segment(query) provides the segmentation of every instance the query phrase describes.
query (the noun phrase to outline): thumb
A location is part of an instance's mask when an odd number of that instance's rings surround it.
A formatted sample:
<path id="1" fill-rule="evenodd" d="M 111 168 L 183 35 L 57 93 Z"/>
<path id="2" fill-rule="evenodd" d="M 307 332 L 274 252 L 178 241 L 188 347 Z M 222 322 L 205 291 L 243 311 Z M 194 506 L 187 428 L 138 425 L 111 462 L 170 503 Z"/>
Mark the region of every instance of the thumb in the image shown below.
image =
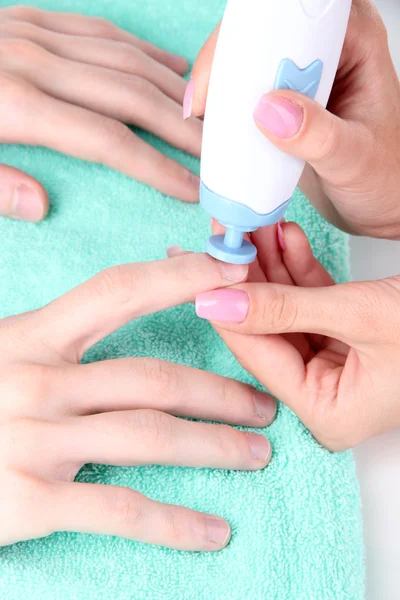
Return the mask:
<path id="1" fill-rule="evenodd" d="M 12 167 L 4 165 L 0 165 L 0 216 L 33 222 L 41 221 L 46 215 L 48 210 L 48 200 L 46 192 L 41 184 L 28 175 Z"/>
<path id="2" fill-rule="evenodd" d="M 372 290 L 368 290 L 368 284 L 344 284 L 331 287 L 307 288 L 266 283 L 242 284 L 230 289 L 217 290 L 200 294 L 196 299 L 196 311 L 198 316 L 211 321 L 219 328 L 245 334 L 272 334 L 305 333 L 318 334 L 334 338 L 350 345 L 374 341 L 376 337 L 376 324 L 379 318 L 379 310 L 375 301 L 376 294 Z"/>
<path id="3" fill-rule="evenodd" d="M 192 84 L 187 88 L 187 96 L 186 96 L 188 107 L 190 106 L 190 114 L 199 117 L 204 115 L 207 96 L 209 83 L 214 55 L 219 35 L 220 25 L 219 23 L 201 49 L 194 64 L 191 75 L 191 80 Z"/>
<path id="4" fill-rule="evenodd" d="M 301 93 L 283 90 L 278 90 L 263 96 L 256 107 L 254 113 L 254 119 L 261 132 L 277 147 L 284 152 L 304 160 L 310 164 L 321 177 L 326 177 L 339 184 L 338 178 L 346 177 L 347 181 L 351 178 L 355 168 L 358 170 L 358 161 L 353 158 L 363 156 L 365 152 L 367 132 L 361 124 L 344 120 L 334 115 L 315 101 Z"/>

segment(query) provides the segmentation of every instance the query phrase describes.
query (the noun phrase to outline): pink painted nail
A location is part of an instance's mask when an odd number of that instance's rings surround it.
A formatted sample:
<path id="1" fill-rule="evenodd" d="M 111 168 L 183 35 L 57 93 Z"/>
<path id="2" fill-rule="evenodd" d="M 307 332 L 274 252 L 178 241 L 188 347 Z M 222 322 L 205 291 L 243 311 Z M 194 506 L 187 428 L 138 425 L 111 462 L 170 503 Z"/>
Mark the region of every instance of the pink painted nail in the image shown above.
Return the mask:
<path id="1" fill-rule="evenodd" d="M 247 316 L 249 308 L 249 297 L 247 293 L 241 290 L 229 289 L 223 289 L 199 294 L 196 299 L 196 314 L 201 318 L 213 321 L 229 323 L 240 323 L 244 322 Z"/>
<path id="2" fill-rule="evenodd" d="M 22 220 L 33 222 L 38 222 L 44 217 L 44 204 L 39 194 L 35 189 L 24 184 L 22 184 L 15 187 L 13 193 L 11 209 L 12 211 L 11 217 Z"/>
<path id="3" fill-rule="evenodd" d="M 279 245 L 282 251 L 284 251 L 286 250 L 286 246 L 284 233 L 283 231 L 282 224 L 278 222 L 277 231 Z"/>
<path id="4" fill-rule="evenodd" d="M 192 112 L 193 99 L 195 87 L 193 78 L 192 80 L 191 78 L 189 82 L 187 85 L 184 97 L 183 106 L 183 117 L 185 120 L 189 118 L 191 116 Z"/>
<path id="5" fill-rule="evenodd" d="M 255 110 L 253 116 L 257 124 L 279 138 L 285 139 L 289 139 L 295 136 L 301 128 L 303 121 L 304 114 L 302 108 L 286 98 L 281 97 L 274 94 L 267 94 L 262 97 Z"/>

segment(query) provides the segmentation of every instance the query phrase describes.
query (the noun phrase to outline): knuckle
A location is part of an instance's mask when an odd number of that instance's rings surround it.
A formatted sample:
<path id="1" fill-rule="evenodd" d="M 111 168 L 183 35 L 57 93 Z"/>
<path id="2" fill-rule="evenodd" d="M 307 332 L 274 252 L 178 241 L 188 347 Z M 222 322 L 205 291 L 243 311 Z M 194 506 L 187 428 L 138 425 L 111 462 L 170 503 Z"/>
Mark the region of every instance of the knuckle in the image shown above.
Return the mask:
<path id="1" fill-rule="evenodd" d="M 135 73 L 143 64 L 144 59 L 146 59 L 146 55 L 137 48 L 127 43 L 123 42 L 119 42 L 118 46 L 120 53 L 119 63 L 122 69 L 120 69 L 129 73 Z"/>
<path id="2" fill-rule="evenodd" d="M 22 39 L 27 38 L 29 39 L 32 34 L 35 30 L 35 26 L 28 22 L 11 20 L 7 20 L 0 23 L 0 35 L 1 43 L 3 43 L 6 38 L 18 38 Z"/>
<path id="3" fill-rule="evenodd" d="M 244 414 L 246 406 L 243 402 L 238 403 L 234 402 L 235 394 L 235 382 L 229 379 L 223 378 L 220 383 L 218 390 L 218 395 L 217 397 L 219 406 L 222 410 L 224 415 L 228 415 L 232 417 L 232 412 L 236 409 L 241 409 Z"/>
<path id="4" fill-rule="evenodd" d="M 179 388 L 179 378 L 177 370 L 175 366 L 165 361 L 148 358 L 144 358 L 142 361 L 142 365 L 145 375 L 146 380 L 160 388 L 160 392 L 171 396 L 175 396 Z"/>
<path id="5" fill-rule="evenodd" d="M 159 96 L 160 92 L 158 88 L 150 81 L 141 77 L 135 76 L 130 79 L 130 81 L 132 88 L 132 92 L 137 95 L 141 97 L 147 104 L 155 98 Z"/>
<path id="6" fill-rule="evenodd" d="M 334 117 L 329 117 L 329 125 L 325 132 L 323 137 L 319 145 L 318 151 L 318 155 L 317 160 L 323 163 L 329 163 L 333 161 L 336 157 L 340 155 L 340 147 L 341 143 L 340 130 Z"/>
<path id="7" fill-rule="evenodd" d="M 184 541 L 187 537 L 186 529 L 185 525 L 179 517 L 179 512 L 177 508 L 173 506 L 168 506 L 164 516 L 167 527 L 169 541 L 175 546 L 180 546 Z"/>
<path id="8" fill-rule="evenodd" d="M 148 440 L 151 445 L 161 449 L 170 446 L 172 434 L 172 418 L 171 416 L 161 412 L 149 409 L 145 409 L 135 411 L 134 416 L 134 428 L 138 429 L 145 440 Z"/>
<path id="9" fill-rule="evenodd" d="M 256 315 L 260 320 L 260 324 L 265 326 L 273 331 L 283 333 L 290 329 L 296 319 L 296 306 L 289 302 L 287 293 L 277 288 L 271 288 L 268 293 L 263 296 L 256 307 Z"/>
<path id="10" fill-rule="evenodd" d="M 99 37 L 109 38 L 112 37 L 115 32 L 115 25 L 106 19 L 99 17 L 91 17 L 90 20 L 91 27 L 94 34 Z"/>
<path id="11" fill-rule="evenodd" d="M 123 147 L 132 140 L 133 134 L 129 128 L 121 122 L 107 117 L 101 118 L 100 131 L 100 136 L 104 144 L 104 150 L 107 154 L 101 157 L 101 160 L 106 161 L 109 156 L 110 149 L 119 148 Z"/>
<path id="12" fill-rule="evenodd" d="M 37 95 L 35 88 L 30 84 L 9 73 L 3 72 L 0 74 L 1 98 L 1 103 L 4 107 L 6 105 L 14 109 L 13 113 L 16 114 L 19 108 L 27 106 L 32 98 L 33 95 Z"/>
<path id="13" fill-rule="evenodd" d="M 116 523 L 123 528 L 134 529 L 140 522 L 142 518 L 143 508 L 143 501 L 139 493 L 129 489 L 116 487 L 104 494 L 104 508 L 107 516 L 111 514 Z"/>
<path id="14" fill-rule="evenodd" d="M 26 6 L 20 5 L 15 5 L 4 8 L 1 12 L 8 17 L 24 20 L 29 18 L 32 14 L 32 8 Z"/>
<path id="15" fill-rule="evenodd" d="M 9 59 L 14 62 L 19 60 L 25 63 L 32 60 L 36 63 L 44 58 L 48 53 L 38 45 L 31 41 L 22 37 L 16 37 L 14 38 L 5 38 L 0 41 L 0 51 L 3 65 Z"/>
<path id="16" fill-rule="evenodd" d="M 114 301 L 120 305 L 124 305 L 128 304 L 132 301 L 132 297 L 138 284 L 137 279 L 137 274 L 133 275 L 131 271 L 123 265 L 119 265 L 107 269 L 99 273 L 93 280 L 93 285 L 94 291 L 101 299 L 111 297 Z"/>
<path id="17" fill-rule="evenodd" d="M 219 452 L 222 456 L 231 457 L 236 457 L 240 458 L 240 462 L 242 462 L 240 448 L 239 437 L 243 434 L 235 430 L 227 425 L 212 425 L 215 429 L 216 438 L 215 439 L 217 448 Z"/>
<path id="18" fill-rule="evenodd" d="M 23 364 L 10 368 L 7 377 L 0 383 L 0 390 L 5 390 L 1 395 L 5 402 L 4 408 L 8 407 L 9 413 L 18 416 L 40 416 L 42 412 L 47 404 L 47 400 L 51 396 L 55 373 L 55 368 L 44 365 Z"/>

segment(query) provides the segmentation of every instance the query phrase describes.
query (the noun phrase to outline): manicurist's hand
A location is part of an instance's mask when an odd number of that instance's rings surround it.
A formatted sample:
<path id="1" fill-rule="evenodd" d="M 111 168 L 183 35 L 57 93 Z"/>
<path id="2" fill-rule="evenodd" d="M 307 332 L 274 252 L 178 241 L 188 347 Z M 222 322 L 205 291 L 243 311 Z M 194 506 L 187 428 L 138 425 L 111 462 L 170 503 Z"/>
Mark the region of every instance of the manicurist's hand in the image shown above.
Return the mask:
<path id="1" fill-rule="evenodd" d="M 196 302 L 198 315 L 213 322 L 229 347 L 243 366 L 276 396 L 293 410 L 323 445 L 332 450 L 344 450 L 400 424 L 400 276 L 380 281 L 335 285 L 326 271 L 314 257 L 307 239 L 301 229 L 294 223 L 288 223 L 279 228 L 269 228 L 252 234 L 252 240 L 258 248 L 259 259 L 251 268 L 249 282 L 230 289 L 200 293 Z"/>
<path id="2" fill-rule="evenodd" d="M 230 526 L 217 516 L 198 513 L 182 507 L 160 504 L 131 489 L 73 482 L 83 463 L 94 463 L 127 466 L 155 464 L 251 470 L 263 469 L 271 458 L 271 447 L 265 436 L 236 430 L 227 426 L 181 420 L 178 416 L 265 428 L 275 418 L 276 404 L 272 398 L 238 382 L 197 370 L 148 358 L 111 360 L 92 364 L 79 364 L 83 353 L 91 346 L 130 320 L 180 303 L 192 301 L 197 293 L 242 281 L 247 275 L 247 268 L 225 266 L 204 255 L 190 255 L 153 263 L 127 265 L 107 270 L 40 310 L 0 321 L 0 546 L 47 535 L 55 531 L 73 531 L 115 535 L 184 550 L 218 551 L 229 542 Z"/>
<path id="3" fill-rule="evenodd" d="M 353 0 L 352 12 L 339 70 L 327 111 L 304 95 L 290 91 L 277 91 L 264 95 L 254 109 L 254 118 L 262 133 L 274 144 L 283 151 L 306 160 L 307 164 L 300 186 L 308 198 L 327 219 L 345 230 L 364 235 L 400 239 L 400 87 L 388 47 L 387 33 L 378 13 L 369 0 Z M 193 70 L 191 83 L 186 94 L 186 114 L 203 115 L 211 66 L 218 35 L 218 27 L 201 51 Z M 235 136 L 235 123 L 232 123 L 232 135 Z"/>
<path id="4" fill-rule="evenodd" d="M 188 63 L 184 58 L 172 55 L 120 29 L 108 21 L 74 14 L 55 13 L 24 6 L 12 6 L 0 10 L 0 142 L 44 146 L 86 160 L 104 164 L 181 200 L 197 202 L 199 182 L 196 176 L 143 141 L 123 123 L 135 125 L 194 155 L 200 154 L 202 126 L 198 118 L 182 123 L 181 115 L 185 84 L 182 75 L 187 71 Z M 6 166 L 0 166 L 0 215 L 37 222 L 46 216 L 48 205 L 46 193 L 42 186 L 30 177 Z"/>

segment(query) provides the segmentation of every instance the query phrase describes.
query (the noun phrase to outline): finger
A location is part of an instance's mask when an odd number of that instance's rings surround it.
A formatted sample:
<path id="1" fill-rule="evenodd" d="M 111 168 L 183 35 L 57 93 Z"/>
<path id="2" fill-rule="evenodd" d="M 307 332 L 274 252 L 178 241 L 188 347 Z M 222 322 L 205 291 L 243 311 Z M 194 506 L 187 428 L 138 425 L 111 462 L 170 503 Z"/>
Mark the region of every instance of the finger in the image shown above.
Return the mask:
<path id="1" fill-rule="evenodd" d="M 158 503 L 130 489 L 126 488 L 79 483 L 59 483 L 52 487 L 52 502 L 48 520 L 52 522 L 54 531 L 67 531 L 116 536 L 185 551 L 217 551 L 225 547 L 229 542 L 231 533 L 228 523 L 218 517 L 197 512 L 181 507 Z"/>
<path id="2" fill-rule="evenodd" d="M 8 115 L 8 119 L 2 118 L 0 136 L 2 142 L 45 146 L 57 151 L 82 159 L 103 164 L 155 188 L 168 195 L 187 201 L 198 202 L 199 188 L 199 179 L 183 166 L 170 159 L 135 135 L 129 128 L 117 121 L 82 108 L 74 106 L 48 96 L 30 84 L 8 74 L 2 73 L 0 80 L 2 91 L 0 98 L 0 115 Z"/>
<path id="3" fill-rule="evenodd" d="M 236 282 L 244 280 L 248 270 L 245 265 L 225 265 L 204 254 L 190 254 L 163 261 L 122 265 L 102 272 L 87 282 L 50 304 L 38 314 L 36 324 L 47 341 L 66 348 L 71 347 L 80 353 L 132 319 L 149 314 L 180 304 L 193 301 L 197 293 L 206 289 L 229 286 Z M 57 331 L 53 328 L 56 321 Z"/>
<path id="4" fill-rule="evenodd" d="M 288 272 L 296 285 L 300 287 L 322 287 L 333 286 L 335 283 L 331 276 L 314 256 L 310 243 L 307 237 L 300 227 L 295 223 L 285 223 L 281 225 L 282 231 L 282 243 L 283 247 L 282 254 L 283 260 Z"/>
<path id="5" fill-rule="evenodd" d="M 151 82 L 136 75 L 131 75 L 100 67 L 63 59 L 34 44 L 23 42 L 24 51 L 20 52 L 20 40 L 8 40 L 7 44 L 0 45 L 0 51 L 3 65 L 14 74 L 28 81 L 48 95 L 117 120 L 135 125 L 160 137 L 172 145 L 191 154 L 199 156 L 201 151 L 202 123 L 197 119 L 192 119 L 186 122 L 182 120 L 180 105 L 165 94 Z M 18 51 L 10 51 L 15 44 Z"/>
<path id="6" fill-rule="evenodd" d="M 220 24 L 219 24 L 212 33 L 200 51 L 192 70 L 192 90 L 191 109 L 190 113 L 195 116 L 201 116 L 204 114 L 210 77 L 214 55 L 219 34 Z"/>
<path id="7" fill-rule="evenodd" d="M 300 287 L 323 287 L 334 286 L 335 282 L 330 275 L 321 264 L 314 256 L 309 240 L 301 228 L 295 223 L 283 223 L 281 232 L 283 249 L 282 254 L 285 265 L 295 284 Z M 343 354 L 348 354 L 348 346 L 334 339 L 318 335 L 310 335 L 309 338 L 313 347 L 317 349 L 328 349 Z"/>
<path id="8" fill-rule="evenodd" d="M 333 181 L 336 186 L 344 187 L 349 185 L 360 171 L 360 161 L 354 161 L 354 156 L 363 157 L 365 147 L 373 143 L 369 130 L 361 124 L 341 119 L 322 107 L 319 103 L 300 93 L 287 90 L 277 90 L 262 97 L 255 110 L 254 115 L 255 122 L 263 134 L 277 147 L 282 151 L 302 159 L 309 163 L 315 169 L 319 176 L 328 181 Z"/>
<path id="9" fill-rule="evenodd" d="M 252 234 L 252 240 L 257 248 L 258 261 L 262 270 L 265 275 L 265 281 L 287 285 L 293 285 L 293 280 L 283 260 L 282 253 L 282 226 L 280 222 L 278 225 L 261 228 Z M 288 334 L 286 338 L 300 353 L 304 360 L 310 359 L 312 354 L 309 342 L 303 334 Z"/>
<path id="10" fill-rule="evenodd" d="M 234 470 L 258 470 L 264 468 L 270 460 L 272 452 L 270 442 L 262 435 L 241 431 L 227 426 L 186 421 L 162 412 L 151 410 L 142 409 L 130 411 L 113 412 L 69 419 L 59 429 L 59 456 L 78 464 L 93 463 L 126 466 L 151 464 L 183 466 L 202 468 L 218 468 Z"/>
<path id="11" fill-rule="evenodd" d="M 6 8 L 3 12 L 9 18 L 25 21 L 56 32 L 76 36 L 85 36 L 108 39 L 129 44 L 139 48 L 156 60 L 178 73 L 183 74 L 187 72 L 188 68 L 188 63 L 186 59 L 182 57 L 166 51 L 128 32 L 121 29 L 109 21 L 101 18 L 93 17 L 88 17 L 83 15 L 71 13 L 61 13 L 42 10 L 36 8 L 23 6 L 14 6 Z"/>
<path id="12" fill-rule="evenodd" d="M 0 165 L 0 215 L 6 217 L 33 222 L 41 221 L 46 215 L 48 210 L 48 199 L 46 191 L 40 183 L 30 176 L 12 167 L 5 165 Z"/>
<path id="13" fill-rule="evenodd" d="M 240 364 L 276 397 L 297 414 L 305 423 L 309 424 L 307 411 L 308 407 L 303 401 L 304 396 L 305 364 L 302 356 L 295 346 L 281 335 L 269 335 L 265 336 L 248 334 L 246 335 L 218 328 L 218 332 Z"/>
<path id="14" fill-rule="evenodd" d="M 272 397 L 240 382 L 196 369 L 149 358 L 115 360 L 69 367 L 63 370 L 63 376 L 59 383 L 59 389 L 52 385 L 52 391 L 69 414 L 91 414 L 109 411 L 118 411 L 142 408 L 149 408 L 184 417 L 257 427 L 267 427 L 276 416 L 276 402 Z"/>
<path id="15" fill-rule="evenodd" d="M 37 26 L 28 22 L 10 20 L 0 27 L 0 36 L 3 40 L 1 46 L 6 48 L 5 55 L 16 51 L 23 52 L 25 46 L 28 57 L 30 48 L 26 42 L 30 41 L 56 56 L 80 63 L 95 65 L 115 71 L 139 76 L 151 82 L 173 99 L 182 104 L 185 88 L 185 81 L 176 72 L 154 59 L 136 46 L 121 42 L 100 38 L 73 36 L 57 33 Z M 11 39 L 13 43 L 7 44 L 6 39 Z"/>
<path id="16" fill-rule="evenodd" d="M 207 292 L 198 295 L 196 299 L 196 311 L 199 317 L 213 321 L 216 326 L 239 333 L 258 334 L 314 333 L 336 338 L 343 342 L 351 344 L 373 340 L 375 334 L 370 331 L 369 322 L 376 317 L 374 303 L 366 294 L 362 286 L 355 284 L 347 284 L 330 287 L 302 288 L 272 284 L 243 284 L 237 288 Z"/>
<path id="17" fill-rule="evenodd" d="M 266 277 L 266 280 L 275 283 L 280 283 L 286 285 L 292 285 L 293 281 L 283 261 L 281 243 L 282 245 L 282 223 L 272 226 L 260 228 L 252 234 L 252 239 L 257 248 L 257 254 L 260 265 Z"/>

